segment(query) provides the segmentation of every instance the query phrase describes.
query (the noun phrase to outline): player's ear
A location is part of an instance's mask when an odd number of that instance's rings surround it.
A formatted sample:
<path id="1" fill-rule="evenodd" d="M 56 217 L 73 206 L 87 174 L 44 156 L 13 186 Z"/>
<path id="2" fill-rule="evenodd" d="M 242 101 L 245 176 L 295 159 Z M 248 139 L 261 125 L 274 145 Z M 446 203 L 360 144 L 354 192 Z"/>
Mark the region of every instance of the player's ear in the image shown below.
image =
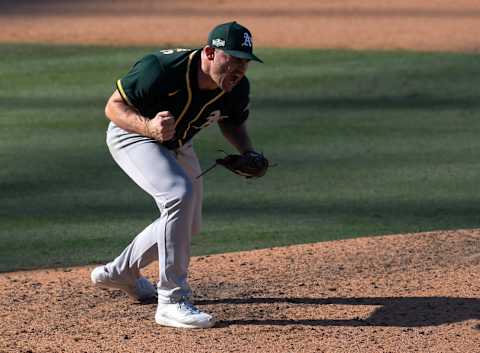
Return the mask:
<path id="1" fill-rule="evenodd" d="M 206 46 L 205 49 L 205 53 L 207 58 L 211 61 L 214 59 L 215 55 L 215 49 L 209 46 Z"/>

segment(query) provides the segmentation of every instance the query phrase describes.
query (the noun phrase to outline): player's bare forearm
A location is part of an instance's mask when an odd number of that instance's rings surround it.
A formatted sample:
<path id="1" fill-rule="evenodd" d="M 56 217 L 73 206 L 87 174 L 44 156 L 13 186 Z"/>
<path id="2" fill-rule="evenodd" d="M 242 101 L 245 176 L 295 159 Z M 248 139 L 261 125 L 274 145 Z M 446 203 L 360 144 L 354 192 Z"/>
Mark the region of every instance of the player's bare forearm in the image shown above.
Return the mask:
<path id="1" fill-rule="evenodd" d="M 248 133 L 245 123 L 239 126 L 231 125 L 219 122 L 220 130 L 221 128 L 222 133 L 227 140 L 231 144 L 241 153 L 254 150 L 253 145 Z"/>
<path id="2" fill-rule="evenodd" d="M 117 89 L 109 99 L 105 108 L 105 113 L 108 119 L 109 119 L 119 127 L 129 132 L 140 134 L 144 135 L 148 118 L 147 119 L 140 114 L 137 110 L 125 103 Z"/>
<path id="3" fill-rule="evenodd" d="M 158 112 L 156 116 L 152 119 L 144 117 L 134 108 L 127 104 L 123 99 L 117 89 L 113 94 L 108 101 L 105 109 L 105 113 L 108 118 L 119 127 L 129 132 L 135 133 L 146 136 L 161 142 L 167 141 L 173 138 L 175 134 L 175 119 L 169 111 L 164 111 Z"/>

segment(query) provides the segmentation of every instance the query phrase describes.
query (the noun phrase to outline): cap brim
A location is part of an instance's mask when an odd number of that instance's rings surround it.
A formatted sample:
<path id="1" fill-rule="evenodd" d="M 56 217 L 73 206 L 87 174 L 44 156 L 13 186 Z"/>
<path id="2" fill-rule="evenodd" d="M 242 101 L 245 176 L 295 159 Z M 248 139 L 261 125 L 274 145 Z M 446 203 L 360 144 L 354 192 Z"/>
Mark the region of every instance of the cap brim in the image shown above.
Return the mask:
<path id="1" fill-rule="evenodd" d="M 232 56 L 243 59 L 253 60 L 258 62 L 263 63 L 263 61 L 257 57 L 257 56 L 252 53 L 252 54 L 241 51 L 231 50 L 227 50 L 223 49 L 224 52 Z"/>

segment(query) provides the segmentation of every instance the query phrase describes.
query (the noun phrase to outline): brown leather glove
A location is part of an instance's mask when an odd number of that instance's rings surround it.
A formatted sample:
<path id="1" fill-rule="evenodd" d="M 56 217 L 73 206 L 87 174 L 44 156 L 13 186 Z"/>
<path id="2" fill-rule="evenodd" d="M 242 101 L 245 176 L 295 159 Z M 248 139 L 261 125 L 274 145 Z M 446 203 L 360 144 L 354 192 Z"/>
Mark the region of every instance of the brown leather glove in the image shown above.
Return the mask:
<path id="1" fill-rule="evenodd" d="M 247 178 L 256 178 L 264 176 L 270 164 L 267 158 L 265 158 L 263 154 L 252 151 L 249 151 L 242 154 L 230 154 L 223 158 L 216 160 L 216 163 L 223 166 L 231 171 L 236 174 L 243 176 Z"/>

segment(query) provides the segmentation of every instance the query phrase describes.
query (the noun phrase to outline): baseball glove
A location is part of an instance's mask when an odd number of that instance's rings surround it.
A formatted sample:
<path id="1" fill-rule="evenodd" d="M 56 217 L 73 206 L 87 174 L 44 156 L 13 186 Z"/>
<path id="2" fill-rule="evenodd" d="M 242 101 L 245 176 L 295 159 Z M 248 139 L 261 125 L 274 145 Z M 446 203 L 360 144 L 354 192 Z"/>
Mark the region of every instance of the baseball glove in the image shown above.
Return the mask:
<path id="1" fill-rule="evenodd" d="M 240 155 L 238 154 L 230 154 L 223 158 L 216 160 L 216 164 L 220 165 L 226 168 L 236 174 L 248 178 L 256 178 L 264 176 L 266 172 L 270 165 L 269 160 L 265 158 L 263 154 L 252 151 L 248 151 Z"/>

